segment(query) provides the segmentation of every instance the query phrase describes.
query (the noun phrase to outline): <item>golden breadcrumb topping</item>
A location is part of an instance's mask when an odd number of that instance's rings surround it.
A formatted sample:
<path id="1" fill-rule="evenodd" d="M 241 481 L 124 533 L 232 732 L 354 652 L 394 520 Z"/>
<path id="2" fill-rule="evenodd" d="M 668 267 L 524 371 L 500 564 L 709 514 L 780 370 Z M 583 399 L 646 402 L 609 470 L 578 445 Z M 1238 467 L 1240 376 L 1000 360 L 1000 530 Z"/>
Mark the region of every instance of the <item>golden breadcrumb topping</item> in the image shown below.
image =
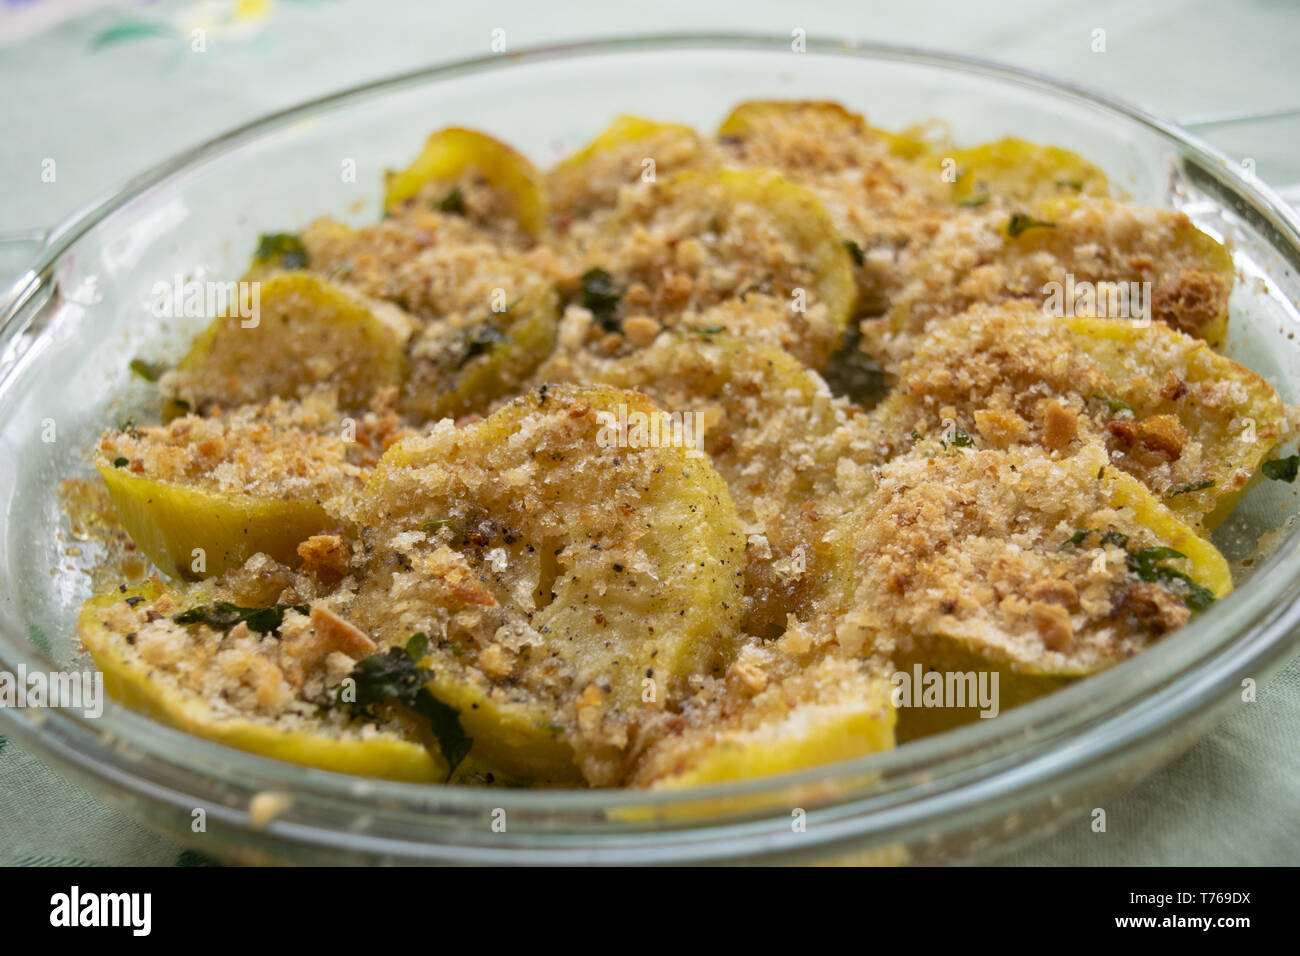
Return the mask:
<path id="1" fill-rule="evenodd" d="M 1190 239 L 1195 230 L 1185 214 L 1130 205 L 1111 200 L 1088 198 L 1050 203 L 1035 212 L 1009 215 L 998 205 L 978 214 L 950 217 L 908 270 L 907 281 L 892 301 L 887 318 L 866 326 L 878 358 L 898 360 L 913 348 L 917 336 L 932 320 L 955 315 L 974 305 L 1022 298 L 1043 304 L 1050 298 L 1049 284 L 1086 283 L 1101 287 L 1100 302 L 1108 302 L 1107 285 L 1129 289 L 1131 283 L 1151 283 L 1149 301 L 1130 300 L 1130 314 L 1114 318 L 1138 318 L 1138 304 L 1149 307 L 1147 317 L 1202 338 L 1226 312 L 1231 278 L 1220 274 L 1218 260 L 1208 262 L 1203 243 Z"/>
<path id="2" fill-rule="evenodd" d="M 1127 555 L 1161 543 L 1128 509 L 1114 507 L 1104 450 L 1095 444 L 1060 462 L 1031 449 L 997 451 L 921 449 L 882 466 L 873 502 L 864 508 L 854 529 L 855 583 L 850 612 L 834 623 L 838 640 L 891 650 L 917 636 L 936 636 L 978 647 L 992 659 L 1011 661 L 1026 668 L 1057 673 L 1083 673 L 1137 653 L 1153 638 L 1184 623 L 1191 615 L 1184 603 L 1166 591 L 1164 600 L 1150 596 L 1161 590 L 1132 575 Z M 1081 529 L 1096 532 L 1071 543 Z"/>
<path id="3" fill-rule="evenodd" d="M 366 441 L 346 441 L 331 393 L 319 393 L 300 403 L 274 400 L 263 406 L 245 407 L 217 417 L 182 416 L 162 426 L 133 426 L 104 434 L 98 446 L 98 463 L 123 468 L 135 475 L 203 490 L 268 498 L 297 498 L 326 499 L 360 486 L 364 459 L 376 460 L 374 453 L 366 455 L 367 446 L 381 448 L 400 429 L 394 420 L 385 422 L 372 415 L 371 429 L 358 432 Z"/>

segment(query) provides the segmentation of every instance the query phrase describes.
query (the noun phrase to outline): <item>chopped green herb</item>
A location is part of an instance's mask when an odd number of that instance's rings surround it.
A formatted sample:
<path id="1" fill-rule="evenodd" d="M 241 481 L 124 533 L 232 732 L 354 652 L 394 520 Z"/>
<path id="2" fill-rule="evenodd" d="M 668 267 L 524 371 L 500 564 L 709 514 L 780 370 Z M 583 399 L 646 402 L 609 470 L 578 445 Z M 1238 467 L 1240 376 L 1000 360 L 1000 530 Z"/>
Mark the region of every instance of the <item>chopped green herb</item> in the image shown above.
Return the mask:
<path id="1" fill-rule="evenodd" d="M 1062 180 L 1058 180 L 1055 184 L 1059 187 L 1064 187 L 1073 189 L 1077 191 L 1082 191 L 1084 187 L 1084 183 L 1080 180 L 1076 179 L 1066 179 Z"/>
<path id="2" fill-rule="evenodd" d="M 130 463 L 127 457 L 120 456 L 115 458 L 113 463 L 115 468 L 120 468 Z"/>
<path id="3" fill-rule="evenodd" d="M 1128 403 L 1120 399 L 1114 398 L 1100 392 L 1094 392 L 1091 397 L 1094 400 L 1104 402 L 1112 412 L 1127 411 L 1133 411 L 1133 407 Z"/>
<path id="4" fill-rule="evenodd" d="M 282 624 L 286 611 L 293 610 L 304 615 L 311 613 L 307 604 L 292 605 L 279 603 L 261 608 L 242 607 L 232 603 L 219 601 L 208 605 L 200 605 L 176 615 L 172 620 L 181 624 L 204 624 L 218 631 L 225 632 L 242 622 L 252 631 L 265 634 L 277 632 Z"/>
<path id="5" fill-rule="evenodd" d="M 823 378 L 836 396 L 846 397 L 868 409 L 877 404 L 887 391 L 884 371 L 878 362 L 861 348 L 861 331 L 856 323 L 850 323 L 840 346 L 828 361 L 822 373 Z"/>
<path id="6" fill-rule="evenodd" d="M 1189 608 L 1197 612 L 1203 611 L 1215 601 L 1212 591 L 1197 583 L 1186 573 L 1161 565 L 1162 561 L 1187 558 L 1185 554 L 1169 547 L 1161 546 L 1142 549 L 1134 551 L 1129 548 L 1129 536 L 1112 529 L 1101 534 L 1101 543 L 1113 544 L 1126 551 L 1126 568 L 1145 582 L 1165 584 L 1175 591 Z M 1079 529 L 1061 547 L 1081 545 L 1089 536 L 1098 532 L 1091 529 Z"/>
<path id="7" fill-rule="evenodd" d="M 1127 535 L 1114 529 L 1109 529 L 1103 533 L 1094 529 L 1080 529 L 1075 531 L 1062 547 L 1071 546 L 1080 546 L 1090 535 L 1099 534 L 1101 544 L 1111 544 L 1123 549 L 1127 549 L 1129 539 Z"/>
<path id="8" fill-rule="evenodd" d="M 355 682 L 355 702 L 346 702 L 355 711 L 367 710 L 377 704 L 395 701 L 409 706 L 414 702 L 415 694 L 429 678 L 428 672 L 417 664 L 404 647 L 391 647 L 385 652 L 375 653 L 357 661 L 350 675 Z"/>
<path id="9" fill-rule="evenodd" d="M 1008 223 L 1007 230 L 1008 235 L 1014 238 L 1019 236 L 1028 229 L 1035 228 L 1055 228 L 1056 223 L 1035 219 L 1027 214 L 1017 213 L 1012 215 Z"/>
<path id="10" fill-rule="evenodd" d="M 941 441 L 941 445 L 946 449 L 949 445 L 961 448 L 974 446 L 974 441 L 964 430 L 958 427 L 954 427 L 952 439 Z"/>
<path id="11" fill-rule="evenodd" d="M 591 311 L 605 331 L 621 333 L 621 324 L 615 316 L 624 291 L 607 271 L 596 266 L 584 273 L 581 278 L 581 304 Z"/>
<path id="12" fill-rule="evenodd" d="M 458 530 L 456 521 L 451 518 L 433 518 L 425 521 L 422 526 L 422 530 L 427 534 L 432 535 L 436 534 L 443 528 L 448 528 L 455 532 Z"/>
<path id="13" fill-rule="evenodd" d="M 848 252 L 855 265 L 859 266 L 863 265 L 865 260 L 862 248 L 856 241 L 849 239 L 844 239 L 841 244 Z"/>
<path id="14" fill-rule="evenodd" d="M 156 362 L 148 362 L 139 358 L 131 359 L 129 366 L 131 371 L 142 379 L 148 382 L 157 382 L 160 376 L 166 371 L 167 367 L 164 363 Z"/>
<path id="15" fill-rule="evenodd" d="M 1128 549 L 1129 537 L 1123 533 L 1113 529 L 1108 529 L 1101 537 L 1102 544 L 1112 544 L 1122 549 Z"/>
<path id="16" fill-rule="evenodd" d="M 1300 472 L 1300 454 L 1295 454 L 1284 458 L 1276 459 L 1265 462 L 1260 468 L 1267 479 L 1294 483 Z"/>
<path id="17" fill-rule="evenodd" d="M 1185 604 L 1193 611 L 1202 612 L 1215 602 L 1215 596 L 1211 590 L 1199 584 L 1186 574 L 1166 567 L 1160 567 L 1155 569 L 1157 577 L 1165 584 L 1179 583 L 1184 591 L 1181 596 Z"/>
<path id="18" fill-rule="evenodd" d="M 958 202 L 959 206 L 972 208 L 981 206 L 991 201 L 992 197 L 990 193 L 982 193 L 966 197 Z"/>
<path id="19" fill-rule="evenodd" d="M 304 269 L 309 263 L 309 255 L 301 240 L 296 234 L 285 233 L 261 234 L 254 256 L 254 262 L 265 264 L 274 262 L 286 270 Z"/>
<path id="20" fill-rule="evenodd" d="M 441 199 L 436 202 L 435 206 L 439 211 L 461 215 L 465 213 L 464 195 L 459 186 L 455 186 Z"/>
<path id="21" fill-rule="evenodd" d="M 1206 479 L 1201 481 L 1188 484 L 1167 492 L 1163 497 L 1170 498 L 1189 493 L 1200 491 L 1214 486 L 1216 480 L 1212 479 Z"/>
<path id="22" fill-rule="evenodd" d="M 415 711 L 429 721 L 431 729 L 439 743 L 439 747 L 449 766 L 448 780 L 457 766 L 462 762 L 472 748 L 473 740 L 465 732 L 459 721 L 459 711 L 437 699 L 427 687 L 421 687 L 412 706 Z"/>
<path id="23" fill-rule="evenodd" d="M 430 647 L 430 642 L 426 633 L 422 632 L 417 632 L 411 636 L 406 645 L 406 650 L 408 655 L 413 661 L 418 662 L 428 655 Z"/>
<path id="24" fill-rule="evenodd" d="M 1179 586 L 1173 590 L 1180 591 L 1182 598 L 1189 608 L 1198 612 L 1205 610 L 1215 599 L 1212 591 L 1195 582 L 1188 574 L 1160 565 L 1160 561 L 1185 558 L 1183 553 L 1168 547 L 1153 547 L 1130 553 L 1127 562 L 1128 569 L 1144 581 Z"/>
<path id="25" fill-rule="evenodd" d="M 418 665 L 413 653 L 423 656 L 428 652 L 428 635 L 420 633 L 412 636 L 406 648 L 392 647 L 385 653 L 376 653 L 358 661 L 350 675 L 355 684 L 355 701 L 345 702 L 340 699 L 337 703 L 357 714 L 368 714 L 374 705 L 387 702 L 404 705 L 426 720 L 449 767 L 448 779 L 470 751 L 473 741 L 465 732 L 459 721 L 459 712 L 436 698 L 426 685 L 433 676 L 433 672 Z"/>
<path id="26" fill-rule="evenodd" d="M 465 335 L 465 350 L 459 362 L 458 367 L 462 367 L 474 358 L 490 351 L 495 345 L 510 342 L 510 338 L 490 322 L 482 322 L 468 329 Z"/>
<path id="27" fill-rule="evenodd" d="M 1129 569 L 1135 573 L 1145 581 L 1153 581 L 1155 577 L 1155 569 L 1157 562 L 1165 560 L 1186 558 L 1186 555 L 1172 548 L 1164 546 L 1158 546 L 1131 552 L 1127 560 Z"/>

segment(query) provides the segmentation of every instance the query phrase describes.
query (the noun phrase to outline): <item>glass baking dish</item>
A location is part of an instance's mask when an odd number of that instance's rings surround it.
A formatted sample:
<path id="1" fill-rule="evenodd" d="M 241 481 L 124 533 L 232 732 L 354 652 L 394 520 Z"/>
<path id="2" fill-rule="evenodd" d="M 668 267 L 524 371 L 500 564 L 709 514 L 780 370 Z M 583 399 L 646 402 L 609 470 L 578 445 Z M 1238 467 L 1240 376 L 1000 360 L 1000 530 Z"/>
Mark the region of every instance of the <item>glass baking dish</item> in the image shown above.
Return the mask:
<path id="1" fill-rule="evenodd" d="M 886 129 L 942 119 L 959 145 L 1010 135 L 1066 146 L 1096 162 L 1137 203 L 1183 209 L 1204 230 L 1231 243 L 1239 274 L 1228 354 L 1268 376 L 1287 402 L 1300 402 L 1299 220 L 1288 206 L 1247 171 L 1169 124 L 1102 95 L 996 64 L 911 49 L 810 39 L 798 53 L 788 37 L 696 36 L 606 40 L 502 55 L 433 68 L 330 96 L 243 127 L 165 163 L 52 231 L 38 260 L 9 292 L 0 324 L 0 497 L 5 515 L 0 573 L 0 670 L 85 668 L 72 631 L 95 549 L 73 539 L 54 492 L 63 476 L 92 474 L 87 451 L 105 424 L 149 411 L 149 387 L 130 380 L 129 357 L 178 357 L 204 319 L 158 320 L 150 313 L 151 286 L 174 276 L 228 278 L 241 274 L 259 232 L 297 229 L 319 214 L 361 222 L 378 218 L 382 171 L 407 162 L 431 129 L 454 124 L 484 128 L 547 164 L 586 142 L 617 114 L 630 112 L 712 128 L 737 101 L 763 97 L 837 99 Z M 998 718 L 870 757 L 787 776 L 683 792 L 522 790 L 414 785 L 356 778 L 284 764 L 182 734 L 113 704 L 95 721 L 75 711 L 0 709 L 0 732 L 146 823 L 212 855 L 236 861 L 607 863 L 833 860 L 888 863 L 975 860 L 1050 828 L 1167 761 L 1208 729 L 1232 694 L 1289 656 L 1300 616 L 1300 543 L 1292 526 L 1299 505 L 1290 485 L 1265 481 L 1214 536 L 1237 573 L 1238 591 L 1138 658 Z M 204 810 L 206 833 L 192 831 L 197 809 Z"/>

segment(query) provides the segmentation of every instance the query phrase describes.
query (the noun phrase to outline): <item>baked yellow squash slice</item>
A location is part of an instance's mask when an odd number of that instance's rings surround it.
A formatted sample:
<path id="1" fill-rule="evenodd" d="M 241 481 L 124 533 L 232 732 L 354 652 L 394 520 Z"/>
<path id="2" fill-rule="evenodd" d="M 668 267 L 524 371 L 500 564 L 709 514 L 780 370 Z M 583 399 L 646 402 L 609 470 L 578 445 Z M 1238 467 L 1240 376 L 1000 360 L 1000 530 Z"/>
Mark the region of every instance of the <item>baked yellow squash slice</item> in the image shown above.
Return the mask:
<path id="1" fill-rule="evenodd" d="M 356 295 L 307 272 L 281 272 L 257 281 L 257 314 L 247 316 L 234 312 L 215 318 L 174 370 L 160 382 L 171 414 L 189 410 L 202 411 L 212 404 L 226 408 L 277 398 L 294 398 L 325 386 L 336 390 L 342 408 L 364 408 L 379 388 L 401 384 L 405 373 L 404 345 L 412 330 L 410 319 L 391 307 Z"/>
<path id="2" fill-rule="evenodd" d="M 526 157 L 511 147 L 484 133 L 457 127 L 449 127 L 430 134 L 420 155 L 405 169 L 387 175 L 385 184 L 384 209 L 390 215 L 400 216 L 406 211 L 420 206 L 469 215 L 471 219 L 504 216 L 516 221 L 524 233 L 536 237 L 544 230 L 546 222 L 546 201 L 542 175 Z"/>
<path id="3" fill-rule="evenodd" d="M 402 391 L 401 405 L 405 412 L 431 421 L 486 410 L 492 401 L 517 392 L 554 348 L 559 319 L 559 299 L 553 287 L 536 276 L 521 272 L 512 276 L 518 284 L 511 286 L 514 297 L 499 311 L 481 307 L 470 315 L 429 322 L 413 341 L 409 375 Z"/>
<path id="4" fill-rule="evenodd" d="M 738 106 L 718 130 L 719 149 L 730 161 L 747 168 L 775 170 L 814 192 L 831 219 L 839 240 L 850 253 L 857 290 L 857 305 L 863 314 L 875 315 L 886 309 L 901 281 L 902 265 L 952 211 L 950 188 L 935 166 L 938 144 L 921 129 L 895 134 L 870 127 L 862 116 L 834 103 L 819 101 L 751 101 Z"/>
<path id="5" fill-rule="evenodd" d="M 620 188 L 630 184 L 657 182 L 658 178 L 690 168 L 717 165 L 718 158 L 694 129 L 684 124 L 660 122 L 633 115 L 621 115 L 584 148 L 555 165 L 545 176 L 551 214 L 561 219 L 590 216 L 593 212 L 615 206 Z M 557 229 L 565 224 L 557 221 Z"/>
<path id="6" fill-rule="evenodd" d="M 1228 299 L 1236 276 L 1231 254 L 1181 212 L 1135 206 L 1104 198 L 1055 198 L 1007 213 L 1002 204 L 948 221 L 908 268 L 910 275 L 873 338 L 892 332 L 895 340 L 872 343 L 876 356 L 884 362 L 905 351 L 929 322 L 955 315 L 974 305 L 1025 298 L 1064 315 L 1158 320 L 1218 347 L 1227 335 Z"/>
<path id="7" fill-rule="evenodd" d="M 954 164 L 953 200 L 962 206 L 975 207 L 996 199 L 1009 203 L 1036 204 L 1060 196 L 1108 196 L 1110 192 L 1107 177 L 1102 170 L 1073 151 L 1010 137 L 953 151 L 943 159 L 951 159 Z"/>
<path id="8" fill-rule="evenodd" d="M 302 244 L 310 256 L 310 268 L 331 281 L 345 283 L 349 294 L 361 295 L 373 310 L 392 316 L 404 331 L 400 381 L 381 378 L 387 384 L 401 384 L 400 407 L 417 421 L 484 411 L 493 400 L 516 390 L 554 347 L 558 317 L 558 298 L 552 282 L 527 265 L 518 254 L 488 240 L 482 232 L 454 217 L 412 213 L 406 217 L 357 228 L 329 219 L 318 219 L 302 231 Z"/>
<path id="9" fill-rule="evenodd" d="M 284 563 L 295 562 L 297 545 L 314 534 L 339 522 L 312 500 L 284 500 L 215 492 L 141 477 L 102 462 L 97 466 L 117 510 L 119 520 L 136 545 L 162 572 L 172 578 L 193 579 L 218 574 L 241 565 L 255 553 L 264 553 Z"/>
<path id="10" fill-rule="evenodd" d="M 1235 266 L 1228 248 L 1195 225 L 1184 213 L 1131 206 L 1115 200 L 1060 197 L 1040 203 L 1029 215 L 1030 226 L 1016 235 L 1017 217 L 1008 220 L 1005 230 L 1027 255 L 1046 250 L 1064 262 L 1078 253 L 1077 244 L 1097 235 L 1103 235 L 1118 255 L 1104 267 L 1114 271 L 1110 276 L 1101 271 L 1090 277 L 1099 282 L 1151 282 L 1150 317 L 1220 348 L 1226 340 L 1228 328 L 1228 299 L 1235 281 Z M 1056 223 L 1055 227 L 1033 227 L 1032 221 Z"/>
<path id="11" fill-rule="evenodd" d="M 1111 463 L 1135 476 L 1184 520 L 1210 530 L 1230 510 L 1278 439 L 1284 426 L 1284 408 L 1274 389 L 1261 376 L 1214 352 L 1205 342 L 1157 322 L 1048 316 L 1034 303 L 1020 301 L 973 308 L 955 318 L 932 323 L 898 367 L 898 386 L 868 416 L 893 454 L 906 449 L 920 437 L 966 436 L 978 446 L 999 448 L 1028 443 L 1065 455 L 1087 441 L 1102 441 L 1111 453 Z"/>
<path id="12" fill-rule="evenodd" d="M 896 134 L 869 126 L 863 116 L 831 101 L 799 100 L 753 100 L 739 104 L 719 125 L 717 135 L 722 142 L 739 150 L 744 160 L 790 171 L 805 168 L 827 171 L 846 165 L 849 158 L 861 159 L 860 150 L 884 146 L 893 157 L 906 160 L 916 159 L 930 150 L 930 144 L 920 137 L 906 133 Z M 818 139 L 823 145 L 814 149 L 802 136 Z"/>
<path id="13" fill-rule="evenodd" d="M 708 673 L 732 655 L 742 603 L 744 541 L 726 486 L 704 457 L 678 443 L 650 440 L 649 422 L 663 413 L 643 395 L 614 389 L 559 386 L 536 389 L 480 421 L 458 429 L 445 420 L 424 437 L 407 439 L 388 450 L 351 512 L 368 560 L 348 616 L 384 645 L 404 644 L 414 632 L 428 635 L 433 695 L 459 711 L 465 731 L 476 741 L 471 756 L 518 779 L 609 784 L 621 780 L 637 724 L 656 719 L 685 691 L 689 676 Z"/>
<path id="14" fill-rule="evenodd" d="M 363 467 L 353 462 L 360 447 L 337 430 L 301 421 L 290 405 L 274 403 L 259 411 L 245 411 L 210 419 L 184 415 L 164 425 L 108 431 L 100 440 L 96 463 L 122 524 L 140 550 L 168 577 L 192 580 L 212 576 L 243 564 L 252 555 L 263 552 L 283 564 L 297 564 L 297 546 L 316 532 L 341 526 L 337 499 L 361 487 Z"/>
<path id="15" fill-rule="evenodd" d="M 687 327 L 723 329 L 780 345 L 809 365 L 821 365 L 840 342 L 857 297 L 850 257 L 815 193 L 768 169 L 689 170 L 661 180 L 653 190 L 625 192 L 611 215 L 570 230 L 571 252 L 599 265 L 584 276 L 584 301 L 616 335 L 628 318 L 647 319 L 664 328 Z M 602 278 L 602 297 L 591 296 L 590 277 Z M 600 301 L 609 287 L 613 301 Z"/>
<path id="16" fill-rule="evenodd" d="M 926 441 L 913 452 L 882 467 L 878 488 L 849 521 L 854 544 L 854 585 L 841 612 L 830 614 L 819 626 L 832 628 L 839 646 L 852 654 L 888 656 L 899 669 L 998 671 L 1003 709 L 1129 658 L 1231 591 L 1229 567 L 1216 549 L 1156 499 L 1135 478 L 1109 465 L 1106 449 L 1095 443 L 1068 458 L 1054 459 L 1033 447 L 983 451 Z M 912 737 L 914 719 L 931 732 L 935 723 L 970 718 L 972 709 L 955 710 L 950 704 L 936 710 L 914 706 L 899 709 L 903 734 Z"/>
<path id="17" fill-rule="evenodd" d="M 448 762 L 417 740 L 398 718 L 383 727 L 368 726 L 356 721 L 320 717 L 316 708 L 298 703 L 291 696 L 283 670 L 290 663 L 282 659 L 279 667 L 266 656 L 245 649 L 260 638 L 256 631 L 225 639 L 203 626 L 181 627 L 173 618 L 185 608 L 156 579 L 94 597 L 83 606 L 78 619 L 78 634 L 105 679 L 105 689 L 115 700 L 175 728 L 226 745 L 279 760 L 335 772 L 415 782 L 438 782 L 447 778 Z M 253 716 L 209 694 L 215 681 L 259 700 Z M 305 632 L 304 648 L 325 642 L 305 614 L 280 609 Z M 324 645 L 353 658 L 365 652 L 356 647 L 340 650 L 336 642 Z M 261 641 L 291 640 L 295 638 L 261 636 Z"/>
<path id="18" fill-rule="evenodd" d="M 1072 339 L 1121 387 L 1119 398 L 1131 407 L 1137 424 L 1133 430 L 1113 422 L 1108 430 L 1113 459 L 1139 478 L 1183 520 L 1212 530 L 1232 511 L 1286 427 L 1285 408 L 1275 389 L 1259 374 L 1213 351 L 1202 341 L 1157 323 L 1148 325 L 1078 317 L 1068 322 Z M 1144 442 L 1143 425 L 1160 433 L 1175 418 L 1190 441 L 1199 445 L 1196 474 L 1185 472 L 1177 479 L 1163 480 L 1156 470 L 1163 465 L 1171 475 L 1180 473 L 1179 462 L 1156 461 L 1155 469 L 1140 457 L 1152 451 Z"/>
<path id="19" fill-rule="evenodd" d="M 826 658 L 746 693 L 732 690 L 724 707 L 722 700 L 704 706 L 694 725 L 653 745 L 638 763 L 634 779 L 636 785 L 672 789 L 756 778 L 795 771 L 857 757 L 893 748 L 896 716 L 888 680 L 855 660 Z"/>
<path id="20" fill-rule="evenodd" d="M 746 580 L 750 602 L 745 631 L 762 636 L 785 629 L 787 617 L 826 585 L 826 578 L 838 564 L 830 560 L 837 518 L 872 488 L 865 417 L 833 397 L 823 381 L 780 348 L 718 332 L 692 332 L 663 336 L 649 347 L 604 365 L 595 375 L 596 382 L 643 391 L 662 407 L 690 417 L 691 433 L 728 486 L 747 534 Z"/>

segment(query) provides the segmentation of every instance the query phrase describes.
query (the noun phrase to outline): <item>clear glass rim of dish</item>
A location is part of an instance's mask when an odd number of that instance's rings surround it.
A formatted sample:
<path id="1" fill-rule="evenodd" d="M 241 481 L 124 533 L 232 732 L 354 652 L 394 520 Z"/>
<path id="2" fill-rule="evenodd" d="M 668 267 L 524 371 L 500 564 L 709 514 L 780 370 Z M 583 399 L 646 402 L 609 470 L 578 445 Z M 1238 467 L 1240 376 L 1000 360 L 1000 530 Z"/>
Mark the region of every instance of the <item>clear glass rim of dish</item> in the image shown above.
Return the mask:
<path id="1" fill-rule="evenodd" d="M 1150 746 L 1174 725 L 1196 723 L 1249 677 L 1281 661 L 1300 625 L 1300 532 L 1291 530 L 1239 591 L 1142 655 L 1084 681 L 986 721 L 875 755 L 789 774 L 688 790 L 530 790 L 409 784 L 351 777 L 266 759 L 174 730 L 110 701 L 98 721 L 64 710 L 34 712 L 0 708 L 0 727 L 42 757 L 119 795 L 187 814 L 219 788 L 225 796 L 210 812 L 235 831 L 251 829 L 244 807 L 253 794 L 270 790 L 292 793 L 294 805 L 266 833 L 288 843 L 401 855 L 413 842 L 450 849 L 452 856 L 491 860 L 494 852 L 457 838 L 456 822 L 503 805 L 518 809 L 524 821 L 491 845 L 495 852 L 537 853 L 552 861 L 576 851 L 588 859 L 612 833 L 630 838 L 618 846 L 623 856 L 648 862 L 741 855 L 790 833 L 789 801 L 821 793 L 808 812 L 822 815 L 806 846 L 852 839 L 888 840 L 999 806 L 1003 811 L 1049 793 L 1062 779 Z M 488 71 L 596 55 L 713 50 L 766 52 L 789 51 L 789 37 L 737 33 L 632 36 L 552 45 L 440 65 L 361 85 L 270 114 L 175 156 L 54 227 L 38 260 L 10 289 L 0 312 L 0 390 L 31 342 L 30 327 L 39 310 L 28 308 L 53 281 L 52 267 L 91 227 L 171 176 L 293 122 L 408 87 Z M 1082 102 L 1155 132 L 1205 169 L 1216 169 L 1273 229 L 1274 241 L 1300 256 L 1300 218 L 1271 188 L 1246 179 L 1235 162 L 1181 129 L 1121 100 L 1036 73 L 975 58 L 895 45 L 807 38 L 808 54 L 890 60 L 982 76 Z M 57 668 L 25 642 L 23 624 L 6 611 L 0 618 L 0 670 Z M 401 838 L 337 826 L 341 819 L 374 812 L 400 827 Z M 709 813 L 689 812 L 707 803 Z"/>

